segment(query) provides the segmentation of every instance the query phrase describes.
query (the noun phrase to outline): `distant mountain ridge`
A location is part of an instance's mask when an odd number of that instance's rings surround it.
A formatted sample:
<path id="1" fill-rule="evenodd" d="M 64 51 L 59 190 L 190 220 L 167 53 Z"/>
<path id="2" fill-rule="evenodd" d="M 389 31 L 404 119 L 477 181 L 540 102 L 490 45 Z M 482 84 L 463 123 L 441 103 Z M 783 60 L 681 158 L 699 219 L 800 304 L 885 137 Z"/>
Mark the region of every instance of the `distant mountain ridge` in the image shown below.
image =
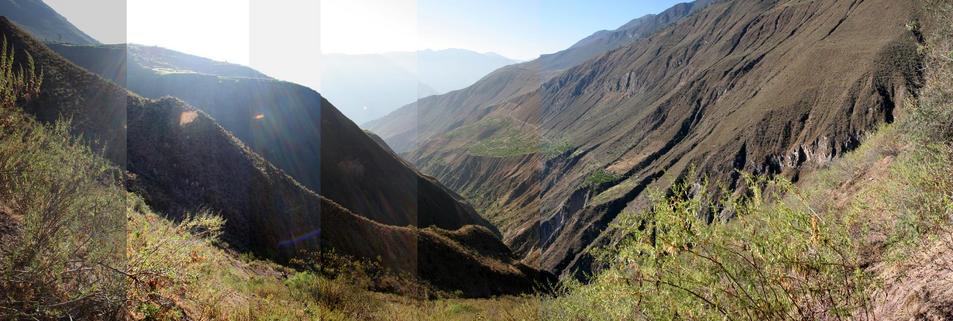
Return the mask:
<path id="1" fill-rule="evenodd" d="M 406 70 L 415 71 L 419 76 L 422 82 L 432 88 L 439 94 L 463 88 L 470 85 L 492 71 L 506 65 L 518 63 L 517 61 L 492 52 L 480 53 L 464 49 L 449 48 L 437 50 L 429 49 L 412 52 L 388 52 L 380 55 L 396 63 Z"/>
<path id="2" fill-rule="evenodd" d="M 68 20 L 56 12 L 41 0 L 0 0 L 0 15 L 6 16 L 15 23 L 29 31 L 30 33 L 46 42 L 88 45 L 99 44 L 99 42 L 77 28 L 67 21 Z"/>
<path id="3" fill-rule="evenodd" d="M 444 93 L 466 87 L 492 71 L 503 66 L 517 62 L 493 53 L 479 53 L 462 49 L 445 49 L 443 50 L 424 50 L 413 52 L 393 52 L 378 54 L 325 54 L 321 56 L 320 85 L 317 89 L 336 103 L 344 114 L 359 124 L 378 118 L 421 97 Z"/>
<path id="4" fill-rule="evenodd" d="M 582 39 L 565 50 L 554 54 L 541 57 L 543 64 L 549 66 L 543 68 L 549 70 L 557 70 L 571 67 L 579 63 L 630 43 L 635 40 L 646 37 L 663 27 L 669 25 L 682 18 L 709 5 L 716 0 L 698 0 L 691 2 L 680 3 L 658 14 L 650 14 L 633 20 L 614 30 L 602 30 Z"/>
<path id="5" fill-rule="evenodd" d="M 433 135 L 447 131 L 468 121 L 484 112 L 481 108 L 493 105 L 536 89 L 548 80 L 569 68 L 575 66 L 604 53 L 638 40 L 672 24 L 682 18 L 707 6 L 713 0 L 701 0 L 679 4 L 656 15 L 649 15 L 635 19 L 613 31 L 600 31 L 578 42 L 571 47 L 553 54 L 543 55 L 532 61 L 507 66 L 493 71 L 476 83 L 466 88 L 442 95 L 426 97 L 398 109 L 383 117 L 366 123 L 363 127 L 381 136 L 397 153 L 405 153 L 414 149 Z"/>

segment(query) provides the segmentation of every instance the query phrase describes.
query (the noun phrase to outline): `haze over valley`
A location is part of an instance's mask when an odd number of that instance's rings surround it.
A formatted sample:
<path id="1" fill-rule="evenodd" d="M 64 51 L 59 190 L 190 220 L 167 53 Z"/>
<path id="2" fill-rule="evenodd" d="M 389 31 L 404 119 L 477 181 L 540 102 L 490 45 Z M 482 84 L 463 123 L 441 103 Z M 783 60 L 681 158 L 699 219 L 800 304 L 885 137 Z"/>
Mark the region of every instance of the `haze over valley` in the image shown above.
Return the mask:
<path id="1" fill-rule="evenodd" d="M 413 102 L 420 98 L 449 92 L 467 87 L 495 69 L 518 62 L 494 53 L 479 53 L 462 49 L 428 50 L 412 52 L 392 52 L 380 54 L 327 54 L 320 56 L 320 84 L 317 88 L 327 97 L 333 100 L 345 115 L 356 123 L 361 124 L 384 116 L 400 107 Z"/>

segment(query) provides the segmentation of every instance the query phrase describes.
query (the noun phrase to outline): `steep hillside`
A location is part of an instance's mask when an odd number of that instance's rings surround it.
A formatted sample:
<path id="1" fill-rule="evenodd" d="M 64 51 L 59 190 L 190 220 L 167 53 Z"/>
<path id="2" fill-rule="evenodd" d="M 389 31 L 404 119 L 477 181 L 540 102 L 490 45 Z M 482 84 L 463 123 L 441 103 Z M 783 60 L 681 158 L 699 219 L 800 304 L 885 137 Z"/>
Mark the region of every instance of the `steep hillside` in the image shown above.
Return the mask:
<path id="1" fill-rule="evenodd" d="M 173 98 L 152 100 L 133 95 L 123 89 L 68 62 L 12 24 L 3 17 L 0 21 L 0 31 L 18 50 L 18 61 L 26 61 L 25 52 L 30 53 L 45 76 L 39 94 L 22 109 L 44 123 L 71 118 L 74 133 L 82 135 L 115 164 L 126 168 L 126 188 L 142 195 L 150 206 L 179 220 L 187 213 L 208 210 L 219 213 L 226 221 L 224 237 L 232 247 L 284 261 L 305 251 L 330 250 L 360 258 L 380 259 L 383 265 L 396 271 L 412 275 L 441 289 L 462 291 L 465 296 L 482 296 L 529 291 L 539 282 L 546 283 L 550 277 L 514 261 L 504 245 L 492 254 L 481 250 L 487 240 L 497 240 L 486 228 L 469 227 L 456 232 L 386 225 L 366 219 L 309 190 L 256 154 L 206 114 Z M 440 233 L 461 233 L 482 241 L 472 244 L 445 237 Z M 323 117 L 324 122 L 339 119 Z"/>
<path id="2" fill-rule="evenodd" d="M 533 61 L 507 66 L 494 71 L 469 87 L 443 95 L 427 97 L 397 110 L 384 117 L 365 124 L 366 128 L 378 134 L 397 152 L 404 153 L 412 150 L 432 136 L 454 129 L 465 123 L 471 123 L 486 113 L 486 109 L 503 101 L 537 89 L 540 85 L 566 69 L 577 65 L 613 49 L 626 45 L 651 34 L 706 6 L 709 0 L 679 4 L 657 15 L 650 15 L 635 19 L 614 31 L 601 31 L 582 40 L 568 49 L 553 54 L 545 55 Z"/>
<path id="3" fill-rule="evenodd" d="M 359 55 L 341 54 L 325 54 L 320 57 L 320 84 L 315 88 L 333 102 L 349 118 L 359 124 L 381 117 L 394 110 L 419 98 L 465 88 L 494 70 L 516 62 L 507 58 L 491 53 L 481 53 L 460 49 L 446 49 Z"/>
<path id="4" fill-rule="evenodd" d="M 177 97 L 201 109 L 252 149 L 310 189 L 361 215 L 388 225 L 436 226 L 453 230 L 471 223 L 482 225 L 495 232 L 496 228 L 480 217 L 466 202 L 432 178 L 421 175 L 355 125 L 318 93 L 305 87 L 268 78 L 248 68 L 221 63 L 179 63 L 203 60 L 167 50 L 136 46 L 76 46 L 52 45 L 54 49 L 73 62 L 114 81 L 145 97 L 158 98 L 169 96 Z"/>
<path id="5" fill-rule="evenodd" d="M 43 41 L 54 43 L 65 43 L 89 45 L 98 44 L 96 40 L 81 31 L 41 0 L 4 0 L 0 2 L 0 15 L 5 16 Z"/>
<path id="6" fill-rule="evenodd" d="M 540 68 L 547 72 L 552 72 L 567 69 L 612 50 L 630 44 L 636 40 L 650 36 L 654 33 L 703 8 L 710 4 L 714 0 L 697 0 L 678 4 L 658 14 L 650 14 L 633 20 L 614 30 L 602 30 L 580 40 L 567 49 L 550 55 L 544 55 L 539 58 Z"/>
<path id="7" fill-rule="evenodd" d="M 225 235 L 249 235 L 253 238 L 230 242 L 266 253 L 270 250 L 283 252 L 289 257 L 302 248 L 333 249 L 337 252 L 362 258 L 380 258 L 384 265 L 419 277 L 442 289 L 459 289 L 469 296 L 483 296 L 532 289 L 535 276 L 507 257 L 484 256 L 469 245 L 438 238 L 433 229 L 419 230 L 413 227 L 397 227 L 380 224 L 361 217 L 336 204 L 305 189 L 238 143 L 222 146 L 218 141 L 233 139 L 208 117 L 195 117 L 183 126 L 182 115 L 196 115 L 200 113 L 173 99 L 164 99 L 136 114 L 130 107 L 129 146 L 129 171 L 137 175 L 130 183 L 133 190 L 142 191 L 149 203 L 166 213 L 179 213 L 205 207 L 237 215 L 224 215 L 233 233 Z M 491 240 L 497 240 L 493 234 L 484 229 L 482 235 Z M 222 159 L 251 161 L 221 163 Z M 475 277 L 469 282 L 458 273 Z M 217 164 L 213 169 L 202 164 Z M 509 253 L 504 245 L 500 253 Z M 132 146 L 144 146 L 140 151 Z"/>
<path id="8" fill-rule="evenodd" d="M 537 90 L 486 107 L 464 117 L 463 123 L 445 128 L 457 128 L 432 137 L 409 155 L 421 168 L 469 198 L 501 227 L 506 241 L 531 263 L 555 272 L 585 267 L 590 258 L 579 255 L 601 236 L 618 214 L 642 209 L 648 190 L 665 189 L 694 166 L 698 173 L 726 183 L 728 190 L 740 189 L 738 170 L 762 174 L 781 174 L 796 180 L 802 171 L 823 164 L 857 146 L 870 129 L 893 121 L 897 103 L 909 97 L 919 84 L 918 34 L 906 27 L 914 18 L 912 1 L 825 1 L 720 1 L 647 38 L 577 66 L 547 82 Z M 431 122 L 423 112 L 420 121 Z M 709 220 L 719 213 L 707 213 Z"/>
<path id="9" fill-rule="evenodd" d="M 626 235 L 623 241 L 603 249 L 605 267 L 587 286 L 569 281 L 567 291 L 543 304 L 541 320 L 667 320 L 690 314 L 694 320 L 723 320 L 735 317 L 765 320 L 948 320 L 953 319 L 953 174 L 953 59 L 953 5 L 949 1 L 917 1 L 917 19 L 909 23 L 910 30 L 924 36 L 917 50 L 924 54 L 922 62 L 923 82 L 916 95 L 898 106 L 896 121 L 872 131 L 858 148 L 801 177 L 796 185 L 784 179 L 748 176 L 759 193 L 712 199 L 696 186 L 706 183 L 689 177 L 653 198 L 652 209 L 625 214 L 617 223 Z M 733 219 L 703 224 L 687 224 L 703 213 L 703 204 L 719 204 L 738 213 Z"/>

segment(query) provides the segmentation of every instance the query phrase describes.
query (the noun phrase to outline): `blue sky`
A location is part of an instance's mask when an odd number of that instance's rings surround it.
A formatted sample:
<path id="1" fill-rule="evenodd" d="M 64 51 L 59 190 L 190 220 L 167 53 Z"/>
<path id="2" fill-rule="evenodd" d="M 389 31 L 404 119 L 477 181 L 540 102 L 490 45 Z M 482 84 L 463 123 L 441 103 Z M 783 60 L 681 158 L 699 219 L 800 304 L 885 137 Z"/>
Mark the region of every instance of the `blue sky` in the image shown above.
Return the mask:
<path id="1" fill-rule="evenodd" d="M 492 51 L 511 58 L 527 60 L 566 48 L 576 41 L 598 30 L 616 28 L 632 19 L 651 13 L 657 13 L 683 0 L 367 0 L 322 0 L 319 6 L 303 6 L 301 0 L 131 0 L 126 2 L 126 30 L 121 30 L 113 18 L 106 26 L 100 10 L 89 10 L 89 5 L 78 5 L 76 0 L 44 0 L 77 26 L 101 41 L 108 43 L 127 42 L 161 46 L 215 59 L 247 64 L 249 57 L 249 19 L 256 13 L 249 10 L 250 1 L 269 1 L 287 12 L 295 12 L 297 17 L 312 17 L 320 21 L 320 31 L 294 39 L 310 38 L 320 43 L 321 53 L 373 53 L 427 49 L 461 48 L 482 52 Z M 320 12 L 313 12 L 315 7 L 320 7 Z M 115 0 L 90 0 L 96 2 Z"/>
<path id="2" fill-rule="evenodd" d="M 633 19 L 647 14 L 660 12 L 684 0 L 492 0 L 470 1 L 418 0 L 418 16 L 421 35 L 433 33 L 438 40 L 430 41 L 434 43 L 448 42 L 444 47 L 456 46 L 449 40 L 459 36 L 459 46 L 478 51 L 494 51 L 517 59 L 530 59 L 544 53 L 550 53 L 566 48 L 582 38 L 602 29 L 614 29 Z"/>

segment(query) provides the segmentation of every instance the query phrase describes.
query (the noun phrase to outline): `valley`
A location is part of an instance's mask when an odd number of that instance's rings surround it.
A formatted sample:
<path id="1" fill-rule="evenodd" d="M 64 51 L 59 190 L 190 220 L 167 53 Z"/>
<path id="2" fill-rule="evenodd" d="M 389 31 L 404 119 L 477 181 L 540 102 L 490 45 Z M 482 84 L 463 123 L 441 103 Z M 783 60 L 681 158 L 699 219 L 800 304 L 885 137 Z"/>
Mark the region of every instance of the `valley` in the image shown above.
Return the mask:
<path id="1" fill-rule="evenodd" d="M 610 30 L 595 31 L 559 51 L 521 63 L 498 54 L 459 49 L 382 52 L 378 54 L 322 54 L 313 85 L 283 81 L 254 68 L 151 45 L 102 43 L 80 30 L 44 0 L 0 0 L 0 320 L 925 320 L 948 320 L 953 312 L 953 78 L 953 4 L 943 0 L 702 0 L 668 4 Z M 441 21 L 449 35 L 472 17 L 458 17 Z M 432 8 L 419 3 L 417 23 L 433 23 Z M 467 28 L 457 39 L 486 41 L 482 32 Z M 505 19 L 480 22 L 484 26 L 506 25 Z M 586 12 L 576 6 L 580 25 Z M 467 15 L 486 14 L 471 7 Z"/>
<path id="2" fill-rule="evenodd" d="M 502 221 L 504 239 L 531 263 L 554 273 L 588 273 L 586 250 L 611 238 L 612 231 L 605 232 L 619 213 L 644 211 L 648 191 L 668 187 L 692 168 L 734 191 L 742 188 L 736 171 L 795 178 L 856 147 L 867 132 L 892 121 L 894 108 L 919 87 L 917 37 L 903 26 L 913 19 L 912 3 L 866 1 L 858 5 L 840 1 L 806 3 L 717 3 L 649 37 L 576 66 L 546 81 L 524 85 L 510 97 L 497 100 L 476 99 L 471 113 L 455 112 L 456 118 L 441 120 L 439 104 L 416 113 L 436 130 L 405 155 L 422 169 L 464 195 L 487 195 L 470 200 Z M 566 144 L 554 152 L 542 151 L 554 140 Z M 481 153 L 488 144 L 505 153 Z M 472 96 L 487 95 L 476 85 L 466 90 L 477 91 Z M 825 84 L 798 88 L 791 83 Z M 396 138 L 381 134 L 385 141 Z M 880 15 L 888 11 L 894 19 Z M 720 213 L 708 213 L 709 220 Z M 864 46 L 848 45 L 855 41 Z"/>

